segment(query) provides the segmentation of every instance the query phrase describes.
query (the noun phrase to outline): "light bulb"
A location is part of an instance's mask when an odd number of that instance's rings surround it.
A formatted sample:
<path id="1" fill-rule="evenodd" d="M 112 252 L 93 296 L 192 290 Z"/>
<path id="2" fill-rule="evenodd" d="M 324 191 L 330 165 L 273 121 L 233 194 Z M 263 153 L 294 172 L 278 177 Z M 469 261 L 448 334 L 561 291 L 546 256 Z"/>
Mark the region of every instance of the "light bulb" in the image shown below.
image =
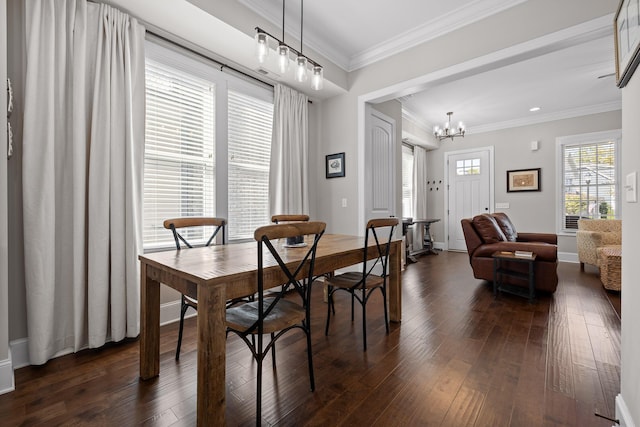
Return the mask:
<path id="1" fill-rule="evenodd" d="M 258 31 L 255 36 L 256 46 L 256 52 L 257 58 L 260 63 L 264 63 L 269 55 L 269 38 L 267 34 L 262 32 Z"/>
<path id="2" fill-rule="evenodd" d="M 313 90 L 322 90 L 323 88 L 323 67 L 316 64 L 313 68 L 312 82 L 311 82 Z"/>
<path id="3" fill-rule="evenodd" d="M 458 128 L 460 131 L 464 130 L 464 126 L 463 122 L 459 122 L 458 124 Z"/>
<path id="4" fill-rule="evenodd" d="M 284 74 L 288 71 L 290 62 L 289 57 L 289 47 L 281 43 L 278 47 L 278 65 L 280 73 Z"/>
<path id="5" fill-rule="evenodd" d="M 303 56 L 298 56 L 296 60 L 297 67 L 296 70 L 296 75 L 295 77 L 298 82 L 305 82 L 307 79 L 307 58 Z"/>

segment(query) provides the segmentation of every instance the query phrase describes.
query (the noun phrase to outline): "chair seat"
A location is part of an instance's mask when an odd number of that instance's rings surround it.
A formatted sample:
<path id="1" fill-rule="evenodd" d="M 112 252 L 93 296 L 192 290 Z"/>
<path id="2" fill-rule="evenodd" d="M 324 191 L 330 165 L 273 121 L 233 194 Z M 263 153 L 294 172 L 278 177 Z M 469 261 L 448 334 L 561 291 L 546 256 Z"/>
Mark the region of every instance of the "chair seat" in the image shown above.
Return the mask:
<path id="1" fill-rule="evenodd" d="M 335 288 L 341 288 L 345 289 L 352 288 L 362 280 L 362 272 L 347 272 L 336 276 L 325 279 L 326 284 Z M 365 289 L 371 289 L 377 287 L 382 286 L 384 281 L 382 276 L 372 275 L 367 276 L 365 284 Z"/>
<path id="2" fill-rule="evenodd" d="M 263 331 L 265 334 L 279 331 L 295 325 L 301 324 L 306 316 L 305 309 L 301 305 L 282 299 L 277 304 L 265 319 L 263 325 Z M 258 319 L 258 301 L 251 302 L 227 309 L 226 314 L 226 323 L 229 328 L 240 331 L 246 330 L 250 327 L 255 324 Z M 275 298 L 264 298 L 264 307 L 269 306 Z M 257 330 L 252 333 L 257 333 Z"/>

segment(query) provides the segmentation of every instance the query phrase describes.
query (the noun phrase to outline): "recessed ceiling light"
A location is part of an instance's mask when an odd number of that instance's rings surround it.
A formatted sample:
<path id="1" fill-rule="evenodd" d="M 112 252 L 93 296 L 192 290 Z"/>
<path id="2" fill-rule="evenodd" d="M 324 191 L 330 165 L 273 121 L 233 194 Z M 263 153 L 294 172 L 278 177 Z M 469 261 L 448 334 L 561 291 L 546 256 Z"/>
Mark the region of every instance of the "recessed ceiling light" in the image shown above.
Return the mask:
<path id="1" fill-rule="evenodd" d="M 540 110 L 540 107 L 533 107 L 528 110 L 531 112 L 535 112 Z"/>

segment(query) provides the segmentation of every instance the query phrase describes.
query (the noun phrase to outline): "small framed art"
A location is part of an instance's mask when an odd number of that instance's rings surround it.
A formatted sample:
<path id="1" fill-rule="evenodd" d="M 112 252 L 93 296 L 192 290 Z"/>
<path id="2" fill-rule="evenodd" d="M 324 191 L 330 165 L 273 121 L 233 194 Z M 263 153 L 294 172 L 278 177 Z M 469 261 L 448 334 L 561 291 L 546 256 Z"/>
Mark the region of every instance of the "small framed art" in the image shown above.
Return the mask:
<path id="1" fill-rule="evenodd" d="M 512 170 L 507 171 L 507 192 L 534 191 L 541 191 L 540 182 L 540 176 L 541 168 L 532 169 Z"/>
<path id="2" fill-rule="evenodd" d="M 345 153 L 343 152 L 341 153 L 332 154 L 326 156 L 326 178 L 345 177 Z"/>

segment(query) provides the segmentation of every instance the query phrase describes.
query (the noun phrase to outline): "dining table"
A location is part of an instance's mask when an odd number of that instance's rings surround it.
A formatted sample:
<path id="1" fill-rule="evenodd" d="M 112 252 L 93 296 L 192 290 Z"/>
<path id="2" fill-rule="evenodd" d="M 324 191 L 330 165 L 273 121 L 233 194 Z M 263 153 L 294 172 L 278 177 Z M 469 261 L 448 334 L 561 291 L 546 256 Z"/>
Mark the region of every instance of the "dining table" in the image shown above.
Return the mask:
<path id="1" fill-rule="evenodd" d="M 257 242 L 250 242 L 147 253 L 139 256 L 141 288 L 140 376 L 145 381 L 159 375 L 160 347 L 160 283 L 198 300 L 197 329 L 197 426 L 225 425 L 225 407 L 226 391 L 225 384 L 226 340 L 225 309 L 227 300 L 254 294 L 257 290 Z M 313 275 L 318 276 L 363 262 L 365 237 L 337 234 L 324 234 L 319 241 L 317 249 Z M 401 322 L 401 276 L 402 240 L 393 239 L 390 250 L 388 273 L 388 295 L 389 319 L 394 322 Z M 288 281 L 273 259 L 265 252 L 265 268 L 263 273 L 266 288 L 278 286 Z M 285 264 L 293 265 L 306 254 L 307 248 L 281 248 L 280 253 Z M 375 242 L 370 242 L 367 259 L 376 258 Z M 284 246 L 285 241 L 275 243 Z M 306 271 L 300 271 L 301 279 Z"/>

